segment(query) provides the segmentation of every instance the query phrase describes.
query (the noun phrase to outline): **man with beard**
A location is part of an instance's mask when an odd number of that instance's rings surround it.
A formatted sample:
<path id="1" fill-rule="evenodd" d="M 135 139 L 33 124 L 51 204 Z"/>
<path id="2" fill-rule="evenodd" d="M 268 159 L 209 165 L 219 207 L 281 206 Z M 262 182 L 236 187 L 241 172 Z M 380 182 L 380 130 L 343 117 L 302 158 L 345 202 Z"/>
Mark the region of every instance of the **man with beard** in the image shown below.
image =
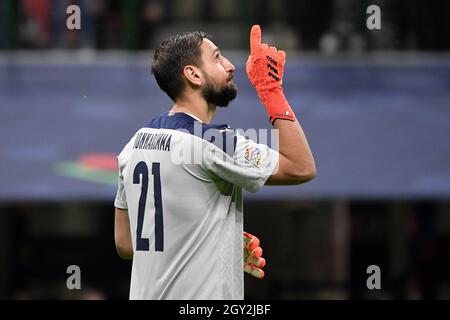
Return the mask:
<path id="1" fill-rule="evenodd" d="M 264 276 L 262 269 L 265 263 L 257 238 L 243 231 L 242 188 L 254 193 L 264 185 L 289 185 L 307 182 L 315 176 L 315 164 L 305 136 L 283 93 L 281 86 L 286 53 L 261 43 L 261 29 L 256 24 L 251 31 L 251 52 L 247 64 L 247 73 L 275 128 L 279 130 L 279 152 L 244 137 L 227 125 L 212 124 L 217 106 L 225 107 L 236 97 L 237 89 L 233 81 L 234 66 L 203 32 L 192 32 L 170 37 L 162 42 L 155 52 L 152 71 L 159 86 L 175 102 L 171 110 L 151 120 L 147 126 L 139 130 L 119 155 L 119 182 L 115 205 L 115 239 L 117 251 L 122 258 L 133 259 L 129 299 L 244 299 L 243 270 L 259 278 Z M 194 160 L 188 156 L 191 150 L 201 150 L 201 157 Z"/>

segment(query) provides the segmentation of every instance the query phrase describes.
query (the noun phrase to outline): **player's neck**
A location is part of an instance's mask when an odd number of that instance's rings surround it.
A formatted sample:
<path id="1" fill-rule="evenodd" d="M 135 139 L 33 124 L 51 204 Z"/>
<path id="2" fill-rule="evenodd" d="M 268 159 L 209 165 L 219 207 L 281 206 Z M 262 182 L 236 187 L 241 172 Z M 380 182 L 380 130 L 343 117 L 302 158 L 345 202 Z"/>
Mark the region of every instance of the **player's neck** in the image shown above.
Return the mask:
<path id="1" fill-rule="evenodd" d="M 203 98 L 193 99 L 188 99 L 180 99 L 176 102 L 171 110 L 172 113 L 180 112 L 184 112 L 192 115 L 200 119 L 205 124 L 211 123 L 215 115 L 216 107 L 215 105 L 211 105 L 206 102 Z"/>

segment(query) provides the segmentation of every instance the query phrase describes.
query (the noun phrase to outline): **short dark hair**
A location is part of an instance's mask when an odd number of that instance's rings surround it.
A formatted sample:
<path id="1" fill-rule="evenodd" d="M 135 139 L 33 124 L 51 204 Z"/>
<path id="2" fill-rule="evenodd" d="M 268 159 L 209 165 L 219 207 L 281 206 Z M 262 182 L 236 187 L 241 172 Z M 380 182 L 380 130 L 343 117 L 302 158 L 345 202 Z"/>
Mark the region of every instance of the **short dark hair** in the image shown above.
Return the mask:
<path id="1" fill-rule="evenodd" d="M 156 50 L 154 54 L 154 58 L 151 69 L 159 86 L 174 102 L 184 90 L 183 71 L 184 67 L 189 64 L 201 67 L 202 63 L 201 54 L 201 45 L 204 38 L 210 37 L 203 32 L 197 31 L 192 32 L 188 32 L 169 37 L 162 41 L 160 45 Z"/>

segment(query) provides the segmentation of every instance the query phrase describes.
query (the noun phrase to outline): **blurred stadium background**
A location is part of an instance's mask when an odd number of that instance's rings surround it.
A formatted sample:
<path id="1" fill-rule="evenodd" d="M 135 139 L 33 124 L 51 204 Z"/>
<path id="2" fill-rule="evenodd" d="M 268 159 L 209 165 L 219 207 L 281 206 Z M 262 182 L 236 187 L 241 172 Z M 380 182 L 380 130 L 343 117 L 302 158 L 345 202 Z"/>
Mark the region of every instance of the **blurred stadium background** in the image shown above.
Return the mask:
<path id="1" fill-rule="evenodd" d="M 245 230 L 260 236 L 268 263 L 264 282 L 246 277 L 246 299 L 450 299 L 450 2 L 446 1 L 269 0 L 85 0 L 0 0 L 0 262 L 0 299 L 127 299 L 131 264 L 120 260 L 115 251 L 113 236 L 113 203 L 116 186 L 116 155 L 135 131 L 153 116 L 170 108 L 171 103 L 158 88 L 149 70 L 153 49 L 166 35 L 189 30 L 205 30 L 236 66 L 236 82 L 240 89 L 237 99 L 225 110 L 219 110 L 217 120 L 238 128 L 270 128 L 265 113 L 246 77 L 244 67 L 248 52 L 248 30 L 253 23 L 262 24 L 264 40 L 286 50 L 288 57 L 285 75 L 285 91 L 307 134 L 317 163 L 318 177 L 307 185 L 291 187 L 267 187 L 255 194 L 245 194 Z M 80 31 L 66 30 L 66 9 L 71 3 L 81 6 L 82 26 Z M 81 267 L 83 289 L 70 291 L 66 287 L 66 267 L 74 264 Z M 381 7 L 382 30 L 368 30 L 366 9 L 371 3 Z M 381 267 L 381 290 L 368 290 L 366 269 L 370 264 Z"/>

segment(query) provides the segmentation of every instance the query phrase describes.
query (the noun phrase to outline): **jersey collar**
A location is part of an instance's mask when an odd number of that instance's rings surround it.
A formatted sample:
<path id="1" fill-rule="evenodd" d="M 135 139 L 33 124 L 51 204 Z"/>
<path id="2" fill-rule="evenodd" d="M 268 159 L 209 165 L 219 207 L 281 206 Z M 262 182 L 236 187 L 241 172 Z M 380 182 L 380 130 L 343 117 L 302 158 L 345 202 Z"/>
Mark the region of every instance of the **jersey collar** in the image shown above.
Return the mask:
<path id="1" fill-rule="evenodd" d="M 183 113 L 186 114 L 196 120 L 200 122 L 201 123 L 203 123 L 199 118 L 192 114 L 187 112 L 177 112 L 176 113 Z M 172 112 L 169 111 L 168 114 L 170 116 L 174 115 L 175 113 L 175 112 Z"/>

